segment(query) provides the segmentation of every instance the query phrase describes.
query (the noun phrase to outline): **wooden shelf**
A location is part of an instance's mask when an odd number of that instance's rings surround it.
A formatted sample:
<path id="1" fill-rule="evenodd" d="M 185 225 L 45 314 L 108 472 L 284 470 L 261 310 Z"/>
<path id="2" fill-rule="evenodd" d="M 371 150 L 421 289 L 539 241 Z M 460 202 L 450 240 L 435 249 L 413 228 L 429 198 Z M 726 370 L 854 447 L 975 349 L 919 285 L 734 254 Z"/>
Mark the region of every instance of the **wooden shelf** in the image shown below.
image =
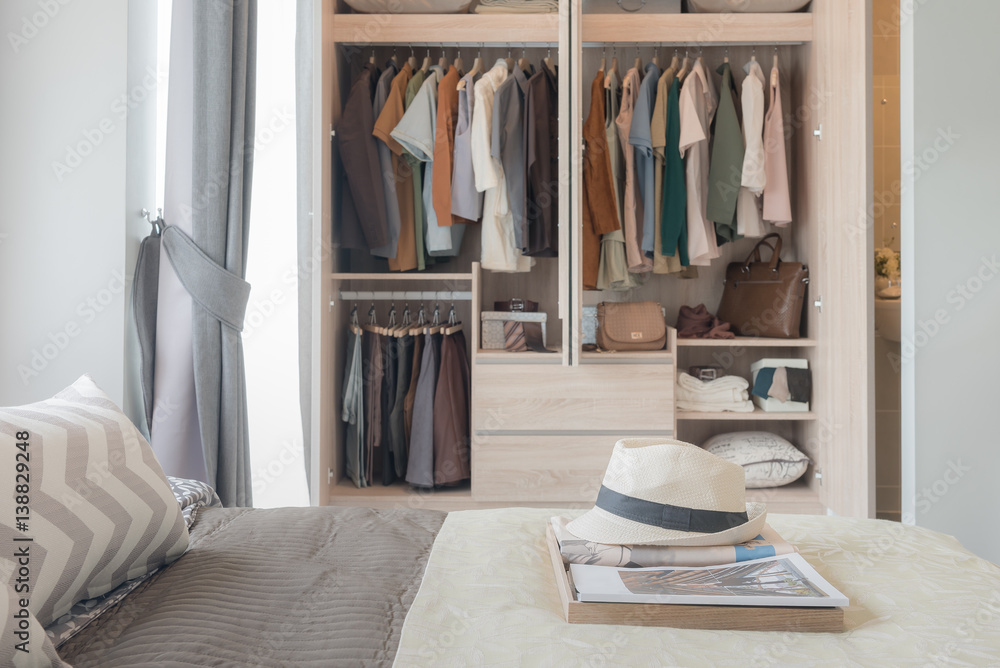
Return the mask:
<path id="1" fill-rule="evenodd" d="M 722 420 L 729 421 L 750 420 L 773 421 L 800 421 L 815 420 L 817 415 L 813 412 L 765 412 L 756 407 L 753 413 L 734 412 L 718 412 L 676 411 L 677 420 Z"/>
<path id="2" fill-rule="evenodd" d="M 813 40 L 813 17 L 811 13 L 788 13 L 784 14 L 671 14 L 645 15 L 639 22 L 634 15 L 604 14 L 585 14 L 582 18 L 582 38 L 584 43 L 632 43 L 695 44 L 708 46 L 714 44 L 740 44 L 807 43 Z"/>
<path id="3" fill-rule="evenodd" d="M 414 273 L 404 272 L 382 273 L 357 273 L 341 272 L 331 274 L 330 279 L 339 281 L 352 280 L 364 280 L 369 281 L 374 280 L 397 281 L 430 281 L 434 282 L 449 281 L 472 281 L 472 273 L 430 273 L 424 272 Z"/>
<path id="4" fill-rule="evenodd" d="M 473 360 L 478 364 L 510 364 L 514 365 L 533 364 L 562 364 L 562 354 L 560 349 L 555 349 L 550 353 L 540 353 L 532 352 L 514 353 L 503 350 L 487 350 L 479 348 Z"/>
<path id="5" fill-rule="evenodd" d="M 520 14 L 498 15 L 458 14 L 425 15 L 411 14 L 327 14 L 324 18 L 324 36 L 339 44 L 408 44 L 412 42 L 440 44 L 471 43 L 499 44 L 546 43 L 556 44 L 559 40 L 559 13 L 545 14 Z"/>
<path id="6" fill-rule="evenodd" d="M 468 483 L 461 487 L 429 490 L 415 488 L 402 481 L 385 487 L 379 483 L 367 488 L 357 488 L 349 479 L 344 478 L 331 488 L 329 505 L 344 506 L 359 506 L 375 508 L 432 508 L 446 510 L 466 508 L 471 504 L 471 490 Z"/>
<path id="7" fill-rule="evenodd" d="M 677 347 L 765 347 L 782 348 L 813 347 L 817 345 L 816 340 L 808 338 L 790 339 L 747 337 L 738 337 L 734 339 L 721 339 L 677 338 Z"/>
<path id="8" fill-rule="evenodd" d="M 581 351 L 581 361 L 588 364 L 600 364 L 633 363 L 640 362 L 656 364 L 673 364 L 673 355 L 667 350 L 659 351 L 626 351 L 607 352 Z"/>

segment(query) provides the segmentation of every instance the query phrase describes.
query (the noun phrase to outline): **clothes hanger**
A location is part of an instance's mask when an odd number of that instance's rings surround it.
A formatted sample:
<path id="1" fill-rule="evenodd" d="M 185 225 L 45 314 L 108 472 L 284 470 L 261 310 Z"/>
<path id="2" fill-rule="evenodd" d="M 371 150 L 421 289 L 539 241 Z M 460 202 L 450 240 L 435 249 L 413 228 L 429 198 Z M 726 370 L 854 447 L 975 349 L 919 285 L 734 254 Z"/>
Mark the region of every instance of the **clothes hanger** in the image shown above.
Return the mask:
<path id="1" fill-rule="evenodd" d="M 424 328 L 424 334 L 436 334 L 442 331 L 443 327 L 440 323 L 440 308 L 436 302 L 431 324 Z"/>
<path id="2" fill-rule="evenodd" d="M 602 57 L 600 65 L 599 72 L 605 72 L 606 70 L 607 59 L 606 44 L 605 44 L 602 51 Z"/>
<path id="3" fill-rule="evenodd" d="M 374 47 L 373 46 L 371 57 L 370 55 L 369 63 L 372 64 L 376 64 L 376 55 Z"/>
<path id="4" fill-rule="evenodd" d="M 397 47 L 393 46 L 393 53 L 391 57 L 391 59 L 393 63 L 398 65 L 397 52 Z"/>
<path id="5" fill-rule="evenodd" d="M 449 64 L 446 54 L 445 49 L 443 44 L 441 44 L 441 56 L 438 62 L 438 66 L 447 71 Z"/>
<path id="6" fill-rule="evenodd" d="M 617 48 L 615 44 L 613 44 L 612 60 L 610 69 L 609 74 L 613 72 L 620 77 L 618 71 Z"/>
<path id="7" fill-rule="evenodd" d="M 642 76 L 643 72 L 642 62 L 639 50 L 638 44 L 636 44 L 636 57 L 634 61 L 633 67 L 639 72 L 640 76 Z"/>
<path id="8" fill-rule="evenodd" d="M 416 57 L 414 48 L 411 44 L 411 55 L 407 61 L 410 66 L 412 70 L 418 69 L 419 62 Z"/>
<path id="9" fill-rule="evenodd" d="M 548 48 L 546 59 L 545 57 L 544 61 L 545 65 L 553 72 L 557 71 L 556 70 L 556 65 L 552 58 L 551 47 Z"/>
<path id="10" fill-rule="evenodd" d="M 472 68 L 465 75 L 471 75 L 473 78 L 479 74 L 483 68 L 483 62 L 481 56 L 481 46 L 472 65 Z M 465 89 L 466 81 L 464 77 L 457 85 L 457 90 L 461 90 Z"/>
<path id="11" fill-rule="evenodd" d="M 369 322 L 361 328 L 364 330 L 376 334 L 382 334 L 381 329 L 377 324 L 376 308 L 374 302 L 372 302 L 368 313 Z"/>
<path id="12" fill-rule="evenodd" d="M 461 49 L 459 47 L 457 51 L 457 56 L 452 64 L 459 73 L 460 76 L 462 76 L 464 68 L 464 63 L 462 59 L 461 53 Z"/>
<path id="13" fill-rule="evenodd" d="M 357 305 L 358 304 L 354 303 L 350 314 L 349 329 L 351 333 L 357 335 L 362 333 L 362 330 L 359 325 L 358 320 L 357 309 Z"/>
<path id="14" fill-rule="evenodd" d="M 688 54 L 686 50 L 682 65 L 677 77 L 682 83 L 688 74 L 689 74 L 692 61 Z"/>
<path id="15" fill-rule="evenodd" d="M 408 335 L 415 336 L 424 332 L 425 319 L 424 306 L 422 302 L 419 308 L 417 322 L 408 331 Z"/>
<path id="16" fill-rule="evenodd" d="M 442 332 L 445 335 L 449 336 L 463 330 L 464 327 L 462 323 L 457 320 L 454 303 L 452 303 L 450 309 L 448 319 L 448 326 L 445 327 Z"/>
<path id="17" fill-rule="evenodd" d="M 427 50 L 426 55 L 423 61 L 421 68 L 425 73 L 429 70 L 432 65 L 432 61 L 430 49 L 428 46 Z"/>
<path id="18" fill-rule="evenodd" d="M 656 46 L 658 47 L 653 47 L 653 55 L 650 61 L 659 68 L 659 63 L 658 52 L 660 45 Z"/>
<path id="19" fill-rule="evenodd" d="M 404 305 L 404 309 L 400 324 L 388 330 L 387 334 L 395 338 L 400 338 L 406 334 L 410 324 L 410 315 L 408 303 Z"/>
<path id="20" fill-rule="evenodd" d="M 730 62 L 729 53 L 729 47 L 726 47 L 725 52 L 724 59 L 724 63 L 728 64 Z"/>
<path id="21" fill-rule="evenodd" d="M 671 61 L 670 68 L 677 72 L 680 66 L 679 50 L 675 49 L 673 56 Z"/>
<path id="22" fill-rule="evenodd" d="M 520 69 L 527 73 L 531 71 L 532 66 L 530 61 L 526 56 L 526 44 L 522 42 L 522 55 L 520 59 L 517 64 Z"/>
<path id="23" fill-rule="evenodd" d="M 511 54 L 512 49 L 510 43 L 508 43 L 508 53 L 505 61 L 507 65 L 508 72 L 512 72 L 515 65 L 515 61 Z"/>
<path id="24" fill-rule="evenodd" d="M 773 64 L 770 80 L 770 84 L 772 88 L 777 86 L 779 82 L 778 55 L 778 48 L 777 46 L 774 47 Z"/>

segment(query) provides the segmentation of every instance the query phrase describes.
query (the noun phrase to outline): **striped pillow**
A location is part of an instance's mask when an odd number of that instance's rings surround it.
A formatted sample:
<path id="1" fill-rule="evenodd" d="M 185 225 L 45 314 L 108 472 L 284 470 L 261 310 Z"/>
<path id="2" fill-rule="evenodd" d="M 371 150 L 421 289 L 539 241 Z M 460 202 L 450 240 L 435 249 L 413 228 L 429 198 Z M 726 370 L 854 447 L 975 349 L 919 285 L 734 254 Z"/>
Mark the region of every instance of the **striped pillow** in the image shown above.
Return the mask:
<path id="1" fill-rule="evenodd" d="M 5 582 L 21 596 L 25 594 L 18 585 L 28 584 L 29 608 L 44 627 L 68 611 L 75 602 L 107 593 L 123 582 L 145 574 L 179 558 L 187 548 L 189 536 L 181 511 L 150 446 L 131 422 L 87 374 L 51 399 L 21 407 L 0 408 L 0 545 L 5 546 L 0 555 L 0 572 L 14 571 Z"/>

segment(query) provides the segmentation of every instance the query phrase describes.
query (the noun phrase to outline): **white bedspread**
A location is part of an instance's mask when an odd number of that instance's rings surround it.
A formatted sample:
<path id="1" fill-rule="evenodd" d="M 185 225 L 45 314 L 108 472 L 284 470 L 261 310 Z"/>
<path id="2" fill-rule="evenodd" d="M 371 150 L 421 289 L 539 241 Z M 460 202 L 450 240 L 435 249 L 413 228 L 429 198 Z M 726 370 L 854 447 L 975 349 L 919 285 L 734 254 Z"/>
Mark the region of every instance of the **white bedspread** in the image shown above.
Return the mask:
<path id="1" fill-rule="evenodd" d="M 955 665 L 1000 666 L 1000 568 L 967 552 L 954 538 L 932 531 L 883 521 L 796 515 L 769 515 L 768 522 L 826 578 L 850 598 L 843 634 L 822 634 L 686 630 L 679 629 L 567 624 L 561 617 L 560 604 L 544 540 L 545 522 L 555 514 L 579 515 L 551 509 L 502 509 L 450 513 L 436 539 L 422 584 L 406 618 L 396 659 L 397 666 L 723 666 L 817 665 L 846 666 Z"/>

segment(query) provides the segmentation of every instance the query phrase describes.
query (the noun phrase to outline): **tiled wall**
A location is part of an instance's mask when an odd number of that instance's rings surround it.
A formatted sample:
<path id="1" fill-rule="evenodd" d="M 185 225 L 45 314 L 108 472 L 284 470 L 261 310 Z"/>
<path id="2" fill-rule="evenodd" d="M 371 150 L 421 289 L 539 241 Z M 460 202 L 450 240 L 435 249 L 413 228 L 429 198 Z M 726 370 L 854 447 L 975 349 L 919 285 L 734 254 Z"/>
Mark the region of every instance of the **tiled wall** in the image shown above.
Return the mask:
<path id="1" fill-rule="evenodd" d="M 899 227 L 900 215 L 900 53 L 899 0 L 873 0 L 873 88 L 874 182 L 874 243 L 876 247 L 890 247 L 896 251 L 900 249 Z M 900 520 L 900 425 L 901 421 L 900 404 L 899 343 L 886 341 L 876 334 L 874 347 L 876 400 L 876 454 L 877 516 L 884 519 Z"/>

